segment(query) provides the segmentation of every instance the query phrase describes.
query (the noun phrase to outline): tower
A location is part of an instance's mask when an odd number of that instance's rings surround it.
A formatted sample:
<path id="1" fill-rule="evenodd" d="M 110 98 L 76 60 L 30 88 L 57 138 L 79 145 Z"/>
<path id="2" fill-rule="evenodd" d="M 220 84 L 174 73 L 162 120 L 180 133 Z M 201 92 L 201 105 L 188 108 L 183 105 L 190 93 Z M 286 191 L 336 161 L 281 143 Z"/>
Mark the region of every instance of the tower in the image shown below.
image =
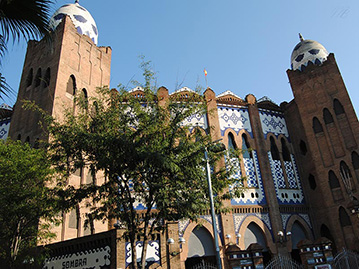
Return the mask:
<path id="1" fill-rule="evenodd" d="M 359 237 L 358 218 L 351 211 L 351 205 L 358 198 L 359 182 L 359 168 L 358 141 L 359 128 L 358 121 L 350 99 L 333 54 L 329 54 L 321 44 L 315 41 L 303 39 L 300 34 L 300 42 L 295 46 L 291 58 L 291 65 L 292 69 L 287 71 L 294 98 L 290 103 L 282 106 L 285 110 L 285 114 L 297 156 L 310 209 L 314 222 L 314 229 L 315 237 L 325 236 L 334 242 L 334 246 L 338 249 L 344 247 L 358 251 L 357 241 Z"/>
<path id="2" fill-rule="evenodd" d="M 53 116 L 60 118 L 65 108 L 73 106 L 73 100 L 76 93 L 81 91 L 86 97 L 95 94 L 96 87 L 108 85 L 110 80 L 111 47 L 97 47 L 98 31 L 94 20 L 89 12 L 76 2 L 75 4 L 68 4 L 61 7 L 56 11 L 50 21 L 50 26 L 53 30 L 50 41 L 46 39 L 39 41 L 29 41 L 16 104 L 12 120 L 10 131 L 11 138 L 29 142 L 33 145 L 37 139 L 44 139 L 42 128 L 38 128 L 39 115 L 26 110 L 22 109 L 22 100 L 29 100 L 33 101 L 48 113 Z"/>
<path id="3" fill-rule="evenodd" d="M 74 100 L 75 94 L 82 94 L 86 97 L 94 96 L 97 88 L 110 84 L 111 47 L 97 47 L 98 32 L 96 24 L 90 13 L 76 1 L 74 4 L 68 4 L 61 7 L 56 11 L 50 21 L 50 25 L 53 30 L 51 34 L 51 40 L 43 39 L 39 41 L 29 41 L 17 99 L 15 106 L 10 129 L 10 136 L 13 140 L 17 139 L 35 146 L 38 140 L 47 140 L 48 138 L 39 125 L 40 114 L 22 108 L 22 100 L 29 100 L 34 102 L 48 114 L 61 121 L 65 108 L 72 108 L 76 111 Z M 63 214 L 63 222 L 61 226 L 54 229 L 57 234 L 57 240 L 64 240 L 96 232 L 107 230 L 107 225 L 98 223 L 92 225 L 91 230 L 83 228 L 85 208 L 78 207 L 68 214 Z M 84 168 L 71 177 L 69 184 L 76 186 L 88 182 L 91 178 L 91 173 Z"/>

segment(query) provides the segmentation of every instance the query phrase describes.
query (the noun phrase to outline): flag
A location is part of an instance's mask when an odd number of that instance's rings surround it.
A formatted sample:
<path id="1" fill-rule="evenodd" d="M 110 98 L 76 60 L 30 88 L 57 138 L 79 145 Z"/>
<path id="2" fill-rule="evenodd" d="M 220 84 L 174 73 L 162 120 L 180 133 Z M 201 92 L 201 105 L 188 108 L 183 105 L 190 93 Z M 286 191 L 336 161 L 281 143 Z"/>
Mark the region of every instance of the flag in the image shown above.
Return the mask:
<path id="1" fill-rule="evenodd" d="M 205 68 L 204 71 L 205 76 L 207 76 L 207 72 Z"/>

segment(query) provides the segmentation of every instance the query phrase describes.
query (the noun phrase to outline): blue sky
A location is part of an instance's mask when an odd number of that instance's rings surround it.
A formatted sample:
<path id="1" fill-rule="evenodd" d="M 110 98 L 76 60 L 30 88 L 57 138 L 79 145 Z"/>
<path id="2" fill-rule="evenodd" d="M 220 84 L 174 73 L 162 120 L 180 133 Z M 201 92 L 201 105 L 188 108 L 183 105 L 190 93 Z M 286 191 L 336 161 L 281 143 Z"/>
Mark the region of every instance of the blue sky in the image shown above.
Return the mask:
<path id="1" fill-rule="evenodd" d="M 180 86 L 195 88 L 197 84 L 205 86 L 203 68 L 208 71 L 208 85 L 218 94 L 230 90 L 243 98 L 250 92 L 258 98 L 266 95 L 279 105 L 283 101 L 289 101 L 293 98 L 286 73 L 290 65 L 290 58 L 292 50 L 299 41 L 298 35 L 300 31 L 304 38 L 318 41 L 325 46 L 328 51 L 334 53 L 343 77 L 355 108 L 359 105 L 359 71 L 357 67 L 359 60 L 358 48 L 359 44 L 359 0 L 303 0 L 299 1 L 279 0 L 266 1 L 254 0 L 249 1 L 239 0 L 109 0 L 102 1 L 94 0 L 81 0 L 80 4 L 90 11 L 98 26 L 100 46 L 112 46 L 111 87 L 116 87 L 119 83 L 126 84 L 132 79 L 141 80 L 141 72 L 139 68 L 139 55 L 143 55 L 152 62 L 154 70 L 157 71 L 158 86 L 166 86 L 171 93 Z M 1 68 L 10 85 L 17 91 L 22 70 L 26 48 L 25 41 L 10 47 Z M 53 7 L 53 11 L 63 5 L 75 1 L 57 0 Z M 13 105 L 16 98 L 14 94 L 10 99 L 5 99 L 6 103 Z"/>

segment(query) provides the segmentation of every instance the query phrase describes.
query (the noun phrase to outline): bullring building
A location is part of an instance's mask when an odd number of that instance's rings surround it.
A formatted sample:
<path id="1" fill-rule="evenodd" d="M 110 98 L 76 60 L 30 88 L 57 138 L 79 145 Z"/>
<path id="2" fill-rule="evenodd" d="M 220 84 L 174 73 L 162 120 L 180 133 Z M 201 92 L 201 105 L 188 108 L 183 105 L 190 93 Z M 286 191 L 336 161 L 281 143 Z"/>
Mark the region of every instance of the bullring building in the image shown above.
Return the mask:
<path id="1" fill-rule="evenodd" d="M 279 254 L 301 261 L 299 242 L 313 242 L 324 237 L 330 240 L 334 254 L 344 248 L 359 252 L 359 220 L 358 216 L 359 180 L 359 128 L 358 121 L 333 53 L 328 53 L 324 46 L 315 41 L 303 39 L 300 35 L 300 42 L 295 45 L 291 57 L 291 68 L 286 71 L 295 98 L 278 106 L 267 97 L 258 98 L 249 93 L 244 99 L 229 91 L 217 95 L 209 88 L 203 93 L 208 103 L 208 109 L 217 112 L 194 116 L 193 123 L 212 135 L 213 140 L 222 139 L 227 148 L 253 149 L 244 153 L 239 162 L 236 177 L 246 177 L 244 193 L 239 197 L 226 202 L 225 206 L 231 207 L 229 213 L 217 215 L 217 229 L 222 263 L 225 268 L 245 268 L 232 266 L 230 260 L 238 256 L 225 254 L 228 250 L 246 251 L 254 242 L 262 246 L 261 253 L 265 262 Z M 77 3 L 64 5 L 56 11 L 51 20 L 51 26 L 54 32 L 54 41 L 50 44 L 43 40 L 29 42 L 21 79 L 17 101 L 12 116 L 0 121 L 0 126 L 14 140 L 26 141 L 33 145 L 40 139 L 45 138 L 41 128 L 37 127 L 38 116 L 22 109 L 19 100 L 32 99 L 53 116 L 61 119 L 64 106 L 72 107 L 75 93 L 81 91 L 87 96 L 93 95 L 97 87 L 110 84 L 111 47 L 97 47 L 98 31 L 94 20 L 88 11 Z M 79 258 L 81 263 L 93 261 L 106 268 L 126 268 L 132 262 L 126 242 L 114 242 L 118 233 L 111 223 L 94 222 L 92 229 L 84 228 L 86 208 L 81 206 L 63 215 L 62 225 L 53 228 L 57 235 L 54 245 L 54 258 L 48 259 L 48 268 L 56 268 L 56 262 L 64 262 L 71 255 L 90 255 L 86 258 Z M 215 263 L 212 221 L 210 215 L 203 215 L 201 225 L 185 220 L 169 224 L 169 232 L 154 239 L 147 255 L 153 267 L 190 268 L 200 262 Z M 78 185 L 91 182 L 92 178 L 90 171 L 84 170 L 72 176 L 69 184 Z M 164 88 L 159 89 L 166 99 L 174 95 L 185 95 L 193 90 L 185 87 L 172 93 Z M 135 88 L 130 92 L 135 95 L 142 92 L 142 88 Z M 175 240 L 174 246 L 166 244 L 170 236 Z M 136 210 L 144 210 L 143 205 L 135 204 Z M 101 259 L 95 259 L 96 253 L 101 253 Z M 71 250 L 70 246 L 78 246 Z"/>

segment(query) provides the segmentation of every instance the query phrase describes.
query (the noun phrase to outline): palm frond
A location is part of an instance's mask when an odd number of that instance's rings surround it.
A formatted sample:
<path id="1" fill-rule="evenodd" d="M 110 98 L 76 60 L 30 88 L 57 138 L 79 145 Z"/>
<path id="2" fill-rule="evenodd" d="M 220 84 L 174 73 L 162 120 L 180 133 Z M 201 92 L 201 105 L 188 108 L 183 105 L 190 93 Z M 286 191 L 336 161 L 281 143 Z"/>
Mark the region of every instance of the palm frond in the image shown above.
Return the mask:
<path id="1" fill-rule="evenodd" d="M 7 50 L 6 42 L 5 41 L 2 35 L 0 33 L 0 59 L 2 58 Z M 1 60 L 0 62 L 0 67 L 1 65 Z"/>
<path id="2" fill-rule="evenodd" d="M 50 17 L 50 5 L 54 2 L 51 0 L 2 0 L 0 3 L 0 26 L 1 34 L 5 42 L 12 38 L 14 42 L 23 37 L 27 40 L 31 38 L 37 38 L 47 34 L 49 30 L 48 22 Z"/>
<path id="3" fill-rule="evenodd" d="M 13 93 L 13 91 L 9 84 L 7 84 L 5 77 L 4 78 L 0 72 L 0 99 L 2 99 L 5 97 L 3 96 L 9 97 L 9 94 Z"/>

